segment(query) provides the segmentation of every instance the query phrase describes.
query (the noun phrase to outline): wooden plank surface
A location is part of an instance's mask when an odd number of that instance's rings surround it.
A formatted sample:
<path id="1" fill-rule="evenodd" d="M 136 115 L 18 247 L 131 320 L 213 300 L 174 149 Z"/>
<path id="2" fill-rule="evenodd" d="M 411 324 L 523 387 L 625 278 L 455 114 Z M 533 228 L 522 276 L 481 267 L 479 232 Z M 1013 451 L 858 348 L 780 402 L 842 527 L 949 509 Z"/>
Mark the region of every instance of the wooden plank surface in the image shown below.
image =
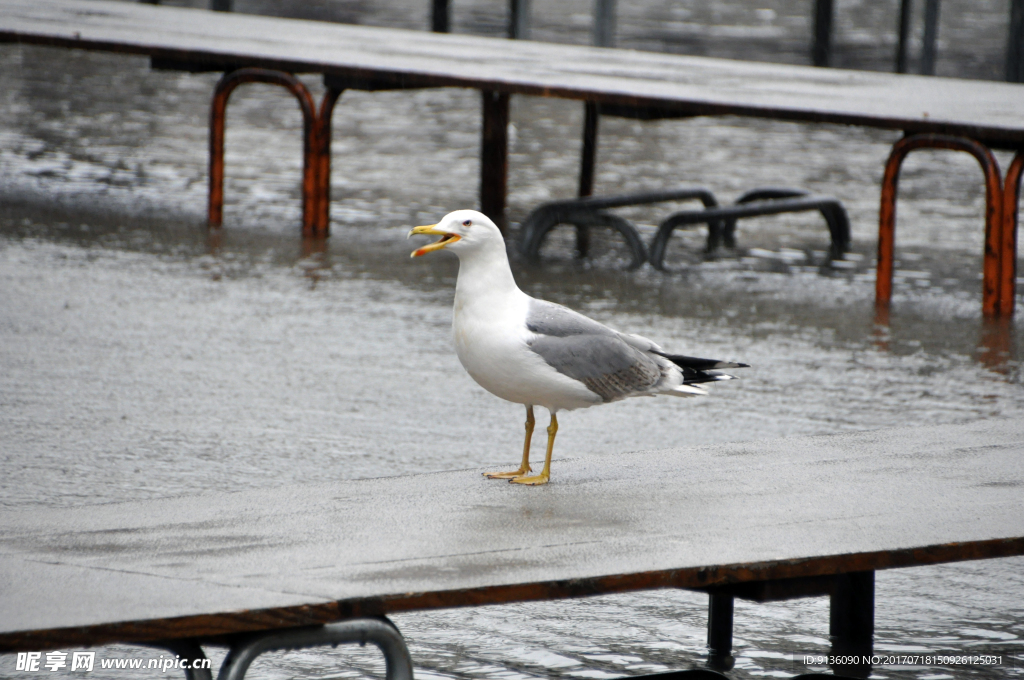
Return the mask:
<path id="1" fill-rule="evenodd" d="M 942 132 L 969 136 L 992 144 L 1014 146 L 1024 143 L 1024 85 L 755 63 L 674 55 L 324 23 L 99 0 L 5 0 L 0 17 L 0 40 L 117 51 L 174 60 L 230 66 L 258 65 L 285 70 L 382 79 L 408 86 L 454 86 L 590 100 L 627 106 L 652 106 L 679 113 L 702 115 L 734 114 L 789 120 L 843 123 L 919 132 Z"/>
<path id="2" fill-rule="evenodd" d="M 0 652 L 226 633 L 325 622 L 353 615 L 567 597 L 663 587 L 691 588 L 1024 554 L 1024 422 L 988 421 L 975 424 L 788 439 L 555 461 L 550 486 L 526 488 L 484 478 L 474 470 L 60 509 L 30 507 L 0 511 Z"/>

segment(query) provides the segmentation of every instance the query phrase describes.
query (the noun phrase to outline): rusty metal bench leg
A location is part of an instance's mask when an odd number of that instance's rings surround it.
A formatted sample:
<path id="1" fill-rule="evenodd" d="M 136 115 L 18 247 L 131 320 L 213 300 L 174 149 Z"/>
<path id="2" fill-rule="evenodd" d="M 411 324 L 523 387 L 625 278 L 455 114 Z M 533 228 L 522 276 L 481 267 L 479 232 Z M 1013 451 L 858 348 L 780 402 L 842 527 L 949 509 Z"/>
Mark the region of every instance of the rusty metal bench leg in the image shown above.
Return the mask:
<path id="1" fill-rule="evenodd" d="M 317 117 L 312 97 L 302 82 L 289 73 L 261 68 L 245 68 L 225 73 L 216 86 L 211 108 L 210 125 L 210 181 L 208 215 L 210 228 L 221 227 L 223 216 L 224 141 L 225 116 L 228 98 L 233 90 L 240 84 L 255 82 L 278 85 L 286 88 L 296 97 L 303 115 L 304 123 L 303 217 L 303 235 L 309 237 L 314 236 L 318 188 L 317 176 L 317 143 L 314 138 L 317 130 Z"/>
<path id="2" fill-rule="evenodd" d="M 332 131 L 331 127 L 334 108 L 337 101 L 343 93 L 342 89 L 328 87 L 322 99 L 316 122 L 316 159 L 317 163 L 316 174 L 317 185 L 316 200 L 316 214 L 313 225 L 312 236 L 318 239 L 329 237 L 330 221 L 331 148 Z"/>
<path id="3" fill-rule="evenodd" d="M 1024 174 L 1024 150 L 1018 151 L 1007 170 L 1003 192 L 1003 212 L 1001 246 L 999 308 L 999 315 L 1008 316 L 1014 314 L 1015 302 L 1015 294 L 1019 198 L 1022 174 Z"/>
<path id="4" fill-rule="evenodd" d="M 354 643 L 364 645 L 368 642 L 378 647 L 384 655 L 386 664 L 386 680 L 413 680 L 413 670 L 411 658 L 403 637 L 394 625 L 385 618 L 377 619 L 357 619 L 321 626 L 272 631 L 253 635 L 233 645 L 218 674 L 218 680 L 242 680 L 254 660 L 260 655 L 268 651 Z"/>
<path id="5" fill-rule="evenodd" d="M 735 661 L 732 655 L 732 646 L 734 599 L 732 595 L 710 593 L 709 597 L 707 642 L 708 650 L 708 656 L 707 667 L 720 671 L 733 669 Z"/>
<path id="6" fill-rule="evenodd" d="M 870 659 L 873 648 L 874 618 L 874 591 L 875 577 L 874 570 L 837 575 L 834 589 L 830 597 L 830 636 L 832 644 L 831 655 L 845 661 L 858 661 L 862 663 L 837 663 L 831 665 L 834 672 L 856 677 L 869 677 L 871 669 Z"/>
<path id="7" fill-rule="evenodd" d="M 891 300 L 893 275 L 895 217 L 898 175 L 903 159 L 913 150 L 923 148 L 947 149 L 968 152 L 977 159 L 985 175 L 986 191 L 986 209 L 983 287 L 983 312 L 987 317 L 1000 314 L 1000 258 L 1003 215 L 1003 190 L 997 161 L 987 147 L 971 139 L 937 134 L 919 134 L 904 137 L 894 145 L 885 168 L 881 196 L 876 285 L 876 307 L 888 307 Z"/>
<path id="8" fill-rule="evenodd" d="M 480 210 L 486 215 L 499 227 L 504 235 L 506 230 L 505 215 L 507 188 L 508 157 L 507 150 L 507 131 L 509 120 L 509 94 L 483 90 L 482 94 L 483 111 L 481 157 Z"/>

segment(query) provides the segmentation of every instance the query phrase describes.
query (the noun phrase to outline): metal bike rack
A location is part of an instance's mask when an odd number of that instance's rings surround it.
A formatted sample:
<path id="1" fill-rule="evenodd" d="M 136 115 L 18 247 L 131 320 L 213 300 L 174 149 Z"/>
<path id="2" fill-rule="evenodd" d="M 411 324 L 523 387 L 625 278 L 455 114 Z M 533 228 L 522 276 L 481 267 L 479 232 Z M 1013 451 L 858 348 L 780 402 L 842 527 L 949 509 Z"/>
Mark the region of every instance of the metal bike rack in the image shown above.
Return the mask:
<path id="1" fill-rule="evenodd" d="M 372 91 L 419 88 L 419 85 L 407 82 L 402 77 L 392 80 L 324 75 L 325 91 L 318 107 L 304 84 L 291 73 L 271 69 L 248 67 L 234 70 L 227 70 L 216 86 L 211 106 L 210 127 L 208 221 L 210 227 L 216 229 L 222 225 L 224 196 L 224 144 L 227 103 L 233 90 L 243 83 L 261 83 L 281 86 L 289 90 L 297 100 L 304 119 L 303 139 L 302 232 L 305 239 L 325 239 L 329 234 L 332 120 L 335 105 L 346 89 Z M 223 66 L 191 67 L 167 60 L 154 60 L 155 67 L 167 69 L 206 70 L 220 70 Z"/>
<path id="2" fill-rule="evenodd" d="M 735 225 L 739 218 L 796 212 L 819 211 L 825 219 L 831 236 L 830 259 L 838 259 L 846 252 L 851 240 L 849 220 L 842 203 L 837 198 L 811 195 L 799 189 L 763 188 L 747 192 L 732 206 L 708 208 L 703 210 L 677 212 L 662 222 L 651 245 L 650 252 L 650 263 L 657 269 L 664 270 L 664 257 L 668 241 L 675 229 L 700 224 L 709 224 L 708 251 L 712 250 L 721 243 L 729 247 L 735 247 Z"/>
<path id="3" fill-rule="evenodd" d="M 577 228 L 577 246 L 580 256 L 586 256 L 589 244 L 588 231 L 590 227 L 600 226 L 613 228 L 622 234 L 633 255 L 632 268 L 638 267 L 647 261 L 647 251 L 636 228 L 625 219 L 605 211 L 610 208 L 682 200 L 700 200 L 706 208 L 717 206 L 717 201 L 710 190 L 699 187 L 687 187 L 673 190 L 602 197 L 589 197 L 545 203 L 533 210 L 523 222 L 521 233 L 520 252 L 527 260 L 536 261 L 539 257 L 539 251 L 544 239 L 550 231 L 560 224 L 571 224 Z"/>
<path id="4" fill-rule="evenodd" d="M 315 104 L 307 88 L 294 75 L 285 72 L 261 68 L 243 68 L 225 73 L 216 86 L 210 112 L 208 223 L 213 228 L 221 227 L 223 217 L 224 147 L 227 100 L 235 88 L 244 83 L 260 83 L 277 85 L 287 89 L 295 96 L 304 119 L 303 175 L 302 188 L 303 204 L 303 234 L 308 237 L 319 235 L 326 229 L 326 225 L 318 225 L 318 204 L 320 192 L 318 177 L 320 151 L 318 142 L 320 125 Z"/>
<path id="5" fill-rule="evenodd" d="M 253 661 L 264 652 L 286 649 L 299 649 L 319 646 L 358 643 L 363 646 L 368 642 L 378 647 L 384 655 L 386 664 L 386 680 L 413 680 L 413 669 L 410 655 L 402 635 L 390 621 L 383 617 L 370 619 L 355 619 L 321 626 L 264 632 L 245 637 L 233 645 L 218 674 L 218 680 L 242 680 Z"/>
<path id="6" fill-rule="evenodd" d="M 1011 273 L 1015 258 L 1015 229 L 1008 225 L 1016 221 L 1016 199 L 1013 214 L 1003 214 L 1004 190 L 997 160 L 988 147 L 977 141 L 963 137 L 937 134 L 915 134 L 905 136 L 894 144 L 886 164 L 882 183 L 876 281 L 876 308 L 888 308 L 891 300 L 893 281 L 897 186 L 901 164 L 908 154 L 917 149 L 944 149 L 970 153 L 977 160 L 984 175 L 986 188 L 985 243 L 983 254 L 983 314 L 988 317 L 1013 314 L 1014 283 L 1002 281 L 1003 261 L 1007 262 L 1006 270 Z M 1019 191 L 1020 168 L 1018 164 L 1014 181 Z M 1004 231 L 1014 241 L 1004 240 Z M 1005 287 L 1007 300 L 1002 302 Z M 1009 172 L 1006 186 L 1010 186 Z"/>

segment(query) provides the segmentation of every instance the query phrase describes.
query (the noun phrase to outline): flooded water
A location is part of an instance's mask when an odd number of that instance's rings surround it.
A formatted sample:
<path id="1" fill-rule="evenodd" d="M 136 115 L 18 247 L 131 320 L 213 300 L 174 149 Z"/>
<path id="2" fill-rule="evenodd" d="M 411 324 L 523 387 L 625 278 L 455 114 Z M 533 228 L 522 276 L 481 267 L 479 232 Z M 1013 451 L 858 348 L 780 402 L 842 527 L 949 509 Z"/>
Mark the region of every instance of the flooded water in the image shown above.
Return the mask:
<path id="1" fill-rule="evenodd" d="M 335 114 L 332 237 L 324 249 L 305 250 L 299 235 L 300 116 L 293 103 L 275 89 L 253 84 L 237 91 L 229 107 L 225 228 L 214 238 L 205 230 L 207 110 L 215 76 L 151 71 L 145 59 L 2 44 L 0 67 L 0 504 L 63 506 L 514 463 L 521 438 L 521 408 L 489 396 L 462 372 L 448 336 L 456 259 L 443 253 L 410 262 L 405 232 L 457 208 L 477 205 L 479 95 L 462 90 L 345 94 Z M 597 234 L 592 260 L 574 260 L 570 232 L 554 234 L 538 267 L 512 262 L 520 285 L 530 294 L 565 303 L 615 327 L 646 335 L 679 352 L 743 360 L 754 367 L 704 400 L 634 400 L 564 415 L 555 458 L 765 438 L 1023 416 L 1021 323 L 988 327 L 979 315 L 983 197 L 975 160 L 952 153 L 920 152 L 907 159 L 900 184 L 896 293 L 888 328 L 872 318 L 878 185 L 894 132 L 725 118 L 645 123 L 603 118 L 595 194 L 702 184 L 725 202 L 756 186 L 794 186 L 840 197 L 853 220 L 854 252 L 836 267 L 822 267 L 829 236 L 819 216 L 782 216 L 741 222 L 738 251 L 708 261 L 700 254 L 701 232 L 679 234 L 669 252 L 670 272 L 625 271 L 626 254 L 616 239 Z M 406 636 L 421 678 L 609 678 L 703 665 L 707 597 L 681 590 L 394 616 Z M 998 666 L 876 667 L 877 678 L 996 678 L 1024 676 L 1024 559 L 1010 559 L 878 573 L 876 651 L 998 655 Z M 620 3 L 620 44 L 628 47 L 800 63 L 806 59 L 807 2 L 644 2 Z M 579 103 L 516 97 L 512 109 L 509 212 L 514 228 L 538 202 L 574 195 L 582 114 Z M 785 677 L 808 670 L 801 657 L 828 651 L 828 602 L 821 598 L 760 605 L 737 601 L 734 678 Z M 1005 2 L 943 2 L 939 73 L 997 79 L 1005 36 Z M 895 40 L 895 4 L 848 1 L 837 3 L 837 58 L 843 65 L 887 69 Z M 381 671 L 381 660 L 369 651 L 342 649 L 277 655 L 257 662 L 250 677 L 364 677 Z M 424 28 L 425 7 L 394 1 L 308 4 L 303 13 L 368 24 Z M 538 4 L 533 33 L 537 39 L 587 43 L 590 2 Z M 455 31 L 497 35 L 504 29 L 503 3 L 453 2 Z M 621 210 L 648 238 L 672 205 Z M 296 4 L 235 0 L 240 10 L 294 15 Z M 108 658 L 160 654 L 118 646 L 99 651 Z M 9 656 L 0 658 L 0 677 L 21 678 Z"/>

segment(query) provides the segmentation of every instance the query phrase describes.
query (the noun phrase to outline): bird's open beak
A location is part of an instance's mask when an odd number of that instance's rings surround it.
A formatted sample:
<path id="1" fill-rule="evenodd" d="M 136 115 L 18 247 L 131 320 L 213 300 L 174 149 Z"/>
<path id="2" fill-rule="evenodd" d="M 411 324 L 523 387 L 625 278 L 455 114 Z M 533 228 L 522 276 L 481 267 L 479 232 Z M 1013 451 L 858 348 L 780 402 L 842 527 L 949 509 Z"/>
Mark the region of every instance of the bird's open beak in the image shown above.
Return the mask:
<path id="1" fill-rule="evenodd" d="M 435 225 L 418 226 L 414 228 L 409 232 L 408 236 L 419 234 L 429 234 L 442 236 L 439 240 L 426 246 L 419 248 L 411 253 L 411 257 L 415 258 L 426 254 L 432 251 L 441 249 L 454 242 L 460 240 L 460 235 L 447 232 L 437 229 Z"/>

